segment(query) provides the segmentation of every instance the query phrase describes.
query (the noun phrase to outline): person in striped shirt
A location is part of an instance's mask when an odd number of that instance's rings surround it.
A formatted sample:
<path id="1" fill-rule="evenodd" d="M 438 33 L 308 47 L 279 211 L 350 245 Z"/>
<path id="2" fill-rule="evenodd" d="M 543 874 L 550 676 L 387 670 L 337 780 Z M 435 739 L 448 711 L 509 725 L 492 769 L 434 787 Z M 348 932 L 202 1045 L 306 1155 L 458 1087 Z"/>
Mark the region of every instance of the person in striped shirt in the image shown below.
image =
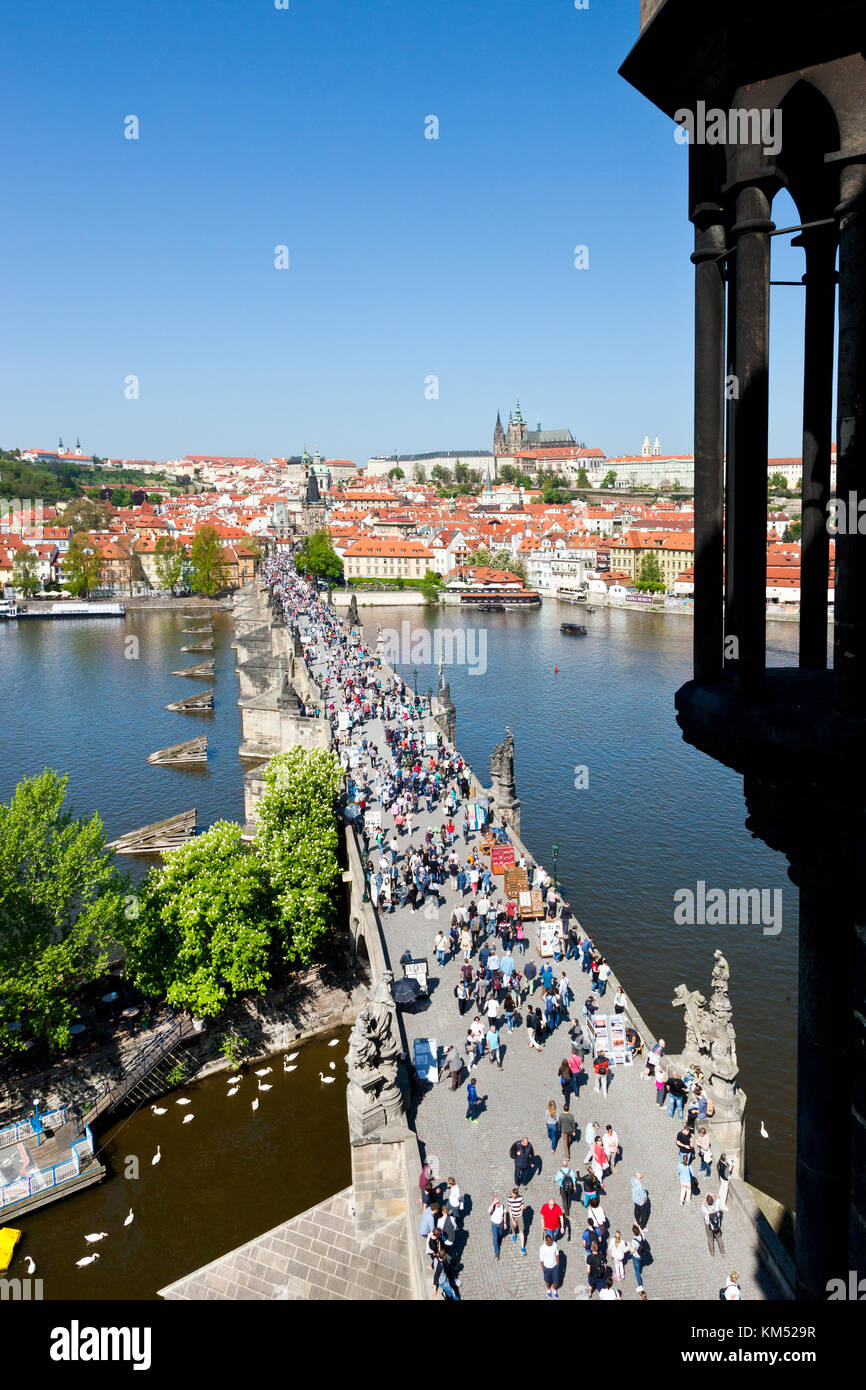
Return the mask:
<path id="1" fill-rule="evenodd" d="M 512 1241 L 516 1244 L 519 1233 L 521 1242 L 521 1254 L 526 1256 L 524 1214 L 525 1202 L 519 1191 L 519 1187 L 514 1187 L 507 1201 L 509 1226 L 512 1233 Z"/>

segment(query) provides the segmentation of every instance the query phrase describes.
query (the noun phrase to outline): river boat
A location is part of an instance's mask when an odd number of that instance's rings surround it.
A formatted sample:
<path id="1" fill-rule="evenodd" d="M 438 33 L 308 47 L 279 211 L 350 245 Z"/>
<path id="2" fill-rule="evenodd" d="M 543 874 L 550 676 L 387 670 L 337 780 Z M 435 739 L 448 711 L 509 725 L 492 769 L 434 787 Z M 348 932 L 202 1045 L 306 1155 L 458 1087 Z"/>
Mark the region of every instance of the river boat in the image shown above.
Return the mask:
<path id="1" fill-rule="evenodd" d="M 52 604 L 49 608 L 32 608 L 22 609 L 13 604 L 14 612 L 4 612 L 0 603 L 0 618 L 35 619 L 47 620 L 54 619 L 108 618 L 125 617 L 125 606 L 120 603 L 61 602 Z"/>
<path id="2" fill-rule="evenodd" d="M 587 628 L 583 625 L 572 623 L 564 622 L 560 624 L 560 631 L 569 635 L 579 635 L 583 636 L 587 635 Z"/>

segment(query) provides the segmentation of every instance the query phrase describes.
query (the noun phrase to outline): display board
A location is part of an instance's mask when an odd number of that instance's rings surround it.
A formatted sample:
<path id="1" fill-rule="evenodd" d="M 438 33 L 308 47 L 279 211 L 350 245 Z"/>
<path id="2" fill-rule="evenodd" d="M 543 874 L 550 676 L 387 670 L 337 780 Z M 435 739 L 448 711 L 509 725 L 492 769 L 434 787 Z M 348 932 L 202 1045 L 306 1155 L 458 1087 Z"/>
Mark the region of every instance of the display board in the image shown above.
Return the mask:
<path id="1" fill-rule="evenodd" d="M 435 1085 L 439 1078 L 438 1055 L 438 1046 L 436 1038 L 415 1038 L 413 1045 L 413 1063 L 417 1074 L 420 1080 L 427 1081 Z"/>
<path id="2" fill-rule="evenodd" d="M 428 994 L 428 960 L 425 958 L 416 960 L 408 961 L 403 962 L 403 968 L 406 976 L 417 980 L 423 994 Z"/>
<path id="3" fill-rule="evenodd" d="M 530 884 L 529 875 L 527 870 L 515 867 L 505 870 L 504 890 L 507 897 L 517 899 L 520 893 L 530 891 Z"/>
<path id="4" fill-rule="evenodd" d="M 491 873 L 496 874 L 504 874 L 507 868 L 515 866 L 515 854 L 514 847 L 509 844 L 495 844 L 491 844 Z"/>
<path id="5" fill-rule="evenodd" d="M 370 808 L 365 813 L 365 825 L 367 829 L 380 829 L 382 825 L 382 814 L 381 809 L 375 808 Z"/>
<path id="6" fill-rule="evenodd" d="M 537 926 L 536 937 L 536 950 L 541 957 L 552 957 L 554 952 L 555 932 L 552 924 L 542 922 Z M 521 898 L 531 896 L 530 894 L 522 895 Z"/>

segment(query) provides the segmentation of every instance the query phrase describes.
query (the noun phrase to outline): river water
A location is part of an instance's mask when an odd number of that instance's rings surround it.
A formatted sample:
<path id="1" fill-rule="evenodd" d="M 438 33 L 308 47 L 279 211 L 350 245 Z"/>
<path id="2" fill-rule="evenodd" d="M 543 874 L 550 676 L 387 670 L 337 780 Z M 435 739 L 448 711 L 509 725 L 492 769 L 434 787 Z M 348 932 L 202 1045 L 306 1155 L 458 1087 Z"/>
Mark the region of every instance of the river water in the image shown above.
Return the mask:
<path id="1" fill-rule="evenodd" d="M 397 670 L 422 693 L 437 686 L 437 652 L 417 634 L 442 628 L 452 635 L 440 643 L 446 659 L 465 651 L 467 660 L 445 666 L 457 712 L 456 745 L 488 786 L 490 750 L 510 726 L 516 742 L 515 766 L 523 842 L 552 874 L 552 844 L 559 845 L 558 877 L 579 920 L 605 954 L 649 1026 L 676 1052 L 683 1041 L 682 1011 L 671 1008 L 672 992 L 681 981 L 709 996 L 714 950 L 719 946 L 728 958 L 741 1085 L 747 1094 L 747 1179 L 789 1206 L 794 1204 L 795 1072 L 798 893 L 787 875 L 787 861 L 747 832 L 741 777 L 685 744 L 675 720 L 673 693 L 691 676 L 692 620 L 688 617 L 600 608 L 592 615 L 566 602 L 546 599 L 540 611 L 468 614 L 450 606 L 425 617 L 425 610 L 359 609 L 366 640 L 375 646 L 378 623 L 400 650 Z M 781 891 L 782 927 L 777 935 L 765 934 L 761 924 L 718 927 L 674 924 L 674 893 L 704 880 L 707 888 L 760 888 Z M 768 663 L 796 665 L 797 623 L 768 623 Z M 562 620 L 586 624 L 586 638 L 560 633 Z M 771 1139 L 759 1137 L 762 1119 Z"/>
<path id="2" fill-rule="evenodd" d="M 423 610 L 361 609 L 366 639 L 375 645 L 377 622 L 414 642 L 396 663 L 409 680 L 417 667 L 419 692 L 437 684 L 435 666 L 424 663 L 417 634 L 442 629 L 476 639 L 466 646 L 473 663 L 446 667 L 457 712 L 457 743 L 486 783 L 490 752 L 509 724 L 515 738 L 523 840 L 551 870 L 551 844 L 559 844 L 558 876 L 580 921 L 606 953 L 648 1024 L 675 1050 L 682 1042 L 681 1016 L 669 1003 L 680 981 L 708 993 L 714 948 L 721 946 L 729 960 L 741 1082 L 747 1093 L 747 1178 L 785 1203 L 793 1204 L 797 894 L 782 858 L 748 835 L 740 778 L 684 744 L 674 718 L 673 693 L 691 674 L 691 619 L 602 609 L 589 618 L 578 608 L 550 599 L 539 612 L 469 615 L 449 607 L 426 619 Z M 222 1076 L 189 1090 L 195 1122 L 181 1127 L 181 1106 L 159 1118 L 145 1111 L 98 1135 L 113 1176 L 99 1187 L 27 1218 L 22 1252 L 34 1255 L 47 1297 L 153 1297 L 159 1287 L 323 1199 L 350 1181 L 344 1085 L 321 1086 L 317 1073 L 345 1051 L 309 1045 L 309 1074 L 280 1075 L 254 1118 L 241 1095 L 226 1101 Z M 170 673 L 203 658 L 179 648 L 198 639 L 181 631 L 201 624 L 173 610 L 131 610 L 123 621 L 0 623 L 0 799 L 7 800 L 19 778 L 48 766 L 70 774 L 68 799 L 78 815 L 101 814 L 108 838 L 196 806 L 200 830 L 220 818 L 243 820 L 241 737 L 230 615 L 215 613 L 216 704 L 213 716 L 182 716 L 162 706 L 206 686 Z M 700 880 L 710 887 L 779 889 L 783 896 L 782 931 L 767 936 L 760 926 L 675 926 L 673 893 Z M 209 761 L 203 769 L 159 769 L 145 763 L 148 752 L 205 732 L 209 739 Z M 782 665 L 795 662 L 797 625 L 777 623 L 769 626 L 769 661 Z M 109 1230 L 100 1261 L 78 1271 L 84 1232 Z M 563 619 L 587 623 L 588 637 L 565 637 L 558 629 Z M 139 1179 L 123 1179 L 124 1158 L 141 1156 Z M 163 1161 L 153 1169 L 149 1159 L 164 1134 Z M 140 859 L 124 860 L 135 877 L 147 867 Z M 123 1239 L 132 1258 L 109 1258 Z M 127 1231 L 121 1223 L 131 1205 L 137 1218 Z M 758 1137 L 762 1119 L 771 1139 Z"/>

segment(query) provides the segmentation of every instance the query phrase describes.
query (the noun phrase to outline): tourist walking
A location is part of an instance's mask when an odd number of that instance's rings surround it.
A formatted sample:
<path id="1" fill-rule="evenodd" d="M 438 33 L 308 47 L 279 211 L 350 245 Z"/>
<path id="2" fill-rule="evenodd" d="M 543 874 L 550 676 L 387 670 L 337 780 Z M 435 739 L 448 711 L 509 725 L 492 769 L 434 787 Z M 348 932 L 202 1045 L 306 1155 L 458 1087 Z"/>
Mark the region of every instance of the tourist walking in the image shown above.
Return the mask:
<path id="1" fill-rule="evenodd" d="M 564 1157 L 566 1164 L 569 1160 L 571 1144 L 576 1139 L 576 1121 L 574 1116 L 567 1108 L 560 1116 L 559 1122 L 564 1151 Z"/>
<path id="2" fill-rule="evenodd" d="M 717 1243 L 721 1254 L 725 1255 L 725 1249 L 722 1234 L 723 1211 L 717 1197 L 708 1194 L 701 1209 L 705 1224 L 707 1240 L 710 1255 L 714 1256 L 714 1248 Z"/>
<path id="3" fill-rule="evenodd" d="M 500 1250 L 504 1232 L 504 1226 L 506 1214 L 505 1209 L 498 1196 L 494 1195 L 488 1211 L 491 1227 L 492 1240 L 495 1258 L 498 1262 L 500 1257 Z"/>
<path id="4" fill-rule="evenodd" d="M 438 1239 L 432 1247 L 433 1259 L 433 1285 L 435 1291 L 441 1293 L 446 1300 L 459 1301 L 459 1296 L 453 1280 L 453 1260 L 442 1239 Z"/>
<path id="5" fill-rule="evenodd" d="M 706 1129 L 703 1125 L 699 1130 L 695 1140 L 695 1145 L 702 1175 L 708 1177 L 712 1175 L 712 1156 L 711 1139 Z"/>
<path id="6" fill-rule="evenodd" d="M 600 1051 L 596 1057 L 594 1064 L 594 1069 L 596 1076 L 596 1091 L 606 1097 L 608 1092 L 609 1082 L 609 1062 L 604 1052 Z"/>
<path id="7" fill-rule="evenodd" d="M 569 1165 L 566 1157 L 555 1175 L 555 1181 L 557 1185 L 560 1199 L 563 1205 L 564 1215 L 564 1222 L 568 1227 L 568 1238 L 571 1239 L 570 1220 L 571 1203 L 577 1197 L 577 1175 Z"/>
<path id="8" fill-rule="evenodd" d="M 634 1221 L 641 1230 L 646 1227 L 649 1215 L 649 1195 L 641 1171 L 636 1171 L 631 1180 L 631 1194 L 634 1207 Z"/>
<path id="9" fill-rule="evenodd" d="M 560 1257 L 558 1248 L 550 1232 L 545 1232 L 540 1251 L 540 1263 L 548 1298 L 558 1299 Z"/>
<path id="10" fill-rule="evenodd" d="M 535 1167 L 535 1155 L 533 1147 L 528 1138 L 524 1137 L 511 1146 L 510 1155 L 514 1162 L 514 1181 L 516 1186 L 526 1186 L 532 1178 Z"/>
<path id="11" fill-rule="evenodd" d="M 629 1251 L 628 1243 L 623 1238 L 621 1232 L 617 1230 L 610 1248 L 610 1254 L 614 1268 L 614 1278 L 621 1282 L 624 1278 L 624 1262 L 628 1255 Z"/>
<path id="12" fill-rule="evenodd" d="M 632 1236 L 630 1242 L 631 1260 L 635 1274 L 638 1294 L 643 1291 L 642 1274 L 642 1266 L 649 1253 L 649 1246 L 640 1227 L 635 1223 L 632 1228 Z"/>
<path id="13" fill-rule="evenodd" d="M 458 1050 L 455 1045 L 451 1044 L 447 1053 L 445 1062 L 450 1078 L 450 1090 L 455 1091 L 460 1087 L 463 1068 L 463 1060 Z"/>
<path id="14" fill-rule="evenodd" d="M 683 1153 L 679 1155 L 677 1171 L 680 1185 L 680 1205 L 683 1206 L 691 1201 L 693 1176 L 691 1165 L 690 1153 Z"/>
<path id="15" fill-rule="evenodd" d="M 474 1123 L 478 1123 L 478 1113 L 479 1099 L 475 1081 L 471 1076 L 467 1083 L 467 1103 L 466 1120 Z"/>
<path id="16" fill-rule="evenodd" d="M 516 1244 L 519 1234 L 521 1243 L 521 1255 L 526 1256 L 525 1233 L 525 1202 L 517 1187 L 514 1187 L 508 1199 L 508 1220 L 509 1228 L 512 1234 L 512 1242 Z"/>
<path id="17" fill-rule="evenodd" d="M 557 1108 L 554 1100 L 549 1100 L 545 1116 L 545 1121 L 548 1135 L 551 1145 L 551 1150 L 555 1153 L 559 1137 L 559 1121 L 557 1115 Z"/>
<path id="18" fill-rule="evenodd" d="M 563 1212 L 555 1198 L 549 1198 L 542 1206 L 540 1210 L 544 1232 L 551 1235 L 553 1241 L 561 1238 L 564 1233 L 563 1220 Z"/>
<path id="19" fill-rule="evenodd" d="M 608 1124 L 602 1137 L 602 1142 L 607 1162 L 607 1167 L 612 1175 L 619 1158 L 619 1142 L 617 1133 L 614 1131 L 612 1126 Z"/>
<path id="20" fill-rule="evenodd" d="M 729 1274 L 725 1287 L 720 1292 L 720 1297 L 726 1301 L 739 1301 L 741 1298 L 741 1293 L 738 1273 L 734 1271 Z"/>
<path id="21" fill-rule="evenodd" d="M 486 1042 L 490 1063 L 492 1065 L 496 1064 L 498 1069 L 502 1070 L 502 1062 L 500 1052 L 500 1036 L 495 1021 L 491 1020 L 489 1029 L 486 1034 Z"/>
<path id="22" fill-rule="evenodd" d="M 597 1241 L 591 1241 L 586 1263 L 587 1278 L 590 1298 L 604 1287 L 607 1274 L 607 1267 L 606 1262 L 599 1249 Z"/>
<path id="23" fill-rule="evenodd" d="M 717 1164 L 717 1173 L 719 1180 L 719 1203 L 724 1206 L 730 1181 L 733 1175 L 733 1164 L 723 1152 L 719 1158 Z"/>

